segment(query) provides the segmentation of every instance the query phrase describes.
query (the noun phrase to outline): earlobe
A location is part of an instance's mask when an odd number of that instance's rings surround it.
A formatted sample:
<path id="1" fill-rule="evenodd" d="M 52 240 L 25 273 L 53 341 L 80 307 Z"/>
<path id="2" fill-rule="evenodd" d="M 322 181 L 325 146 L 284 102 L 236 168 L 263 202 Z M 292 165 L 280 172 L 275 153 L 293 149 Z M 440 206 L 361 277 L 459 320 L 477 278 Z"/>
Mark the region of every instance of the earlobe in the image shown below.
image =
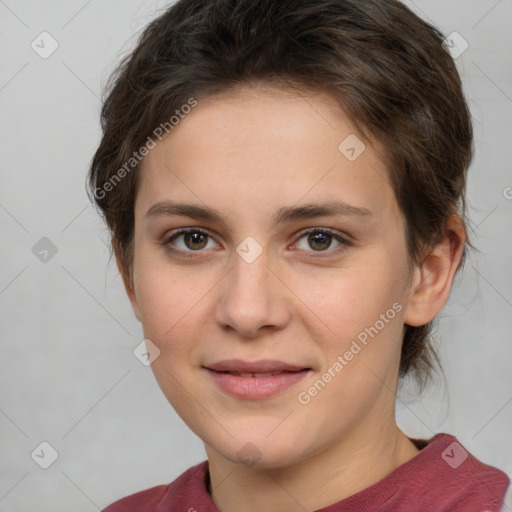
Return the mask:
<path id="1" fill-rule="evenodd" d="M 448 300 L 454 277 L 460 264 L 464 248 L 465 230 L 461 221 L 458 217 L 454 216 L 448 220 L 444 233 L 420 265 L 415 268 L 410 290 L 410 296 L 404 317 L 404 324 L 412 326 L 420 326 L 429 323 L 442 309 Z"/>
<path id="2" fill-rule="evenodd" d="M 125 272 L 120 253 L 119 249 L 116 243 L 112 241 L 115 256 L 116 260 L 116 264 L 119 272 L 123 280 L 125 290 L 129 299 L 134 313 L 137 319 L 141 321 L 140 311 L 137 299 L 134 290 L 133 283 L 129 276 Z"/>

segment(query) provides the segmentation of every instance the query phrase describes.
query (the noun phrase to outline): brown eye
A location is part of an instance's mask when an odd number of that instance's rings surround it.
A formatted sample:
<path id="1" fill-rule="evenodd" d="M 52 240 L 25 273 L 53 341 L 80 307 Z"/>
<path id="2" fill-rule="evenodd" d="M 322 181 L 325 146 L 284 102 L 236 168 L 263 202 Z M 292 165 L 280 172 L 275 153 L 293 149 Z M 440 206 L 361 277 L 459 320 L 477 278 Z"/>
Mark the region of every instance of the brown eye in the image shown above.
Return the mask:
<path id="1" fill-rule="evenodd" d="M 202 249 L 206 246 L 207 236 L 209 236 L 198 232 L 193 233 L 187 233 L 183 235 L 185 244 L 189 249 L 194 250 Z"/>
<path id="2" fill-rule="evenodd" d="M 210 240 L 213 244 L 213 240 L 208 233 L 196 228 L 190 228 L 188 229 L 183 229 L 179 230 L 168 238 L 164 245 L 171 251 L 184 253 L 199 252 L 206 248 L 210 248 L 212 247 L 207 247 Z"/>
<path id="3" fill-rule="evenodd" d="M 308 242 L 311 248 L 322 251 L 329 248 L 331 244 L 332 240 L 332 236 L 326 233 L 319 232 L 308 235 Z"/>
<path id="4" fill-rule="evenodd" d="M 295 243 L 296 248 L 306 252 L 315 253 L 325 253 L 325 256 L 335 255 L 353 244 L 336 232 L 333 231 L 328 228 L 317 228 L 303 231 L 298 242 Z"/>

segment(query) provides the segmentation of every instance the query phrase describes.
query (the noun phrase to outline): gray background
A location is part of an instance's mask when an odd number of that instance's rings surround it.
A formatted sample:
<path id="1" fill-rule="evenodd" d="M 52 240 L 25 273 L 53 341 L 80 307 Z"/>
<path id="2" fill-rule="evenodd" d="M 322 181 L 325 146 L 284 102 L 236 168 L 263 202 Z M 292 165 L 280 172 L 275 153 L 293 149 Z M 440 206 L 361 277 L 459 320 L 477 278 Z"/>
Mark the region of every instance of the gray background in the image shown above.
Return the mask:
<path id="1" fill-rule="evenodd" d="M 172 480 L 189 467 L 205 459 L 203 444 L 187 428 L 165 400 L 151 373 L 131 353 L 142 340 L 142 328 L 133 316 L 114 263 L 108 264 L 107 233 L 85 194 L 84 178 L 99 137 L 99 110 L 102 88 L 115 61 L 132 47 L 139 32 L 168 2 L 104 0 L 72 1 L 0 0 L 0 136 L 1 154 L 0 219 L 2 238 L 0 277 L 1 353 L 0 386 L 0 511 L 94 511 L 127 494 Z M 405 388 L 398 402 L 398 423 L 410 435 L 424 438 L 443 431 L 456 435 L 463 445 L 484 461 L 512 474 L 512 342 L 511 218 L 512 208 L 511 140 L 512 98 L 512 2 L 508 0 L 417 0 L 407 4 L 447 34 L 457 30 L 470 46 L 457 60 L 473 114 L 476 133 L 476 158 L 470 171 L 469 200 L 474 230 L 473 238 L 481 252 L 470 257 L 439 323 L 438 334 L 446 381 L 439 379 L 420 400 Z M 58 459 L 45 471 L 32 460 L 31 453 L 44 440 L 58 451 Z M 42 59 L 30 46 L 42 31 L 48 31 L 60 46 L 48 59 Z M 42 237 L 50 238 L 58 252 L 44 263 L 31 250 Z"/>

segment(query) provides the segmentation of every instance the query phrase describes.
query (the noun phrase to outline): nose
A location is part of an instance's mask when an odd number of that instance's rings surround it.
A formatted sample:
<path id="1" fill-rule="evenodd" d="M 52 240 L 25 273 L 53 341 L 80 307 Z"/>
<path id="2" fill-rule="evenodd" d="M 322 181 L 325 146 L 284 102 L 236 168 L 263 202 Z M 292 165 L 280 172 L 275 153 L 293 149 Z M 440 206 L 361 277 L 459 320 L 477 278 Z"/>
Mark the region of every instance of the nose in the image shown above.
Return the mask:
<path id="1" fill-rule="evenodd" d="M 231 329 L 244 338 L 256 338 L 264 332 L 266 333 L 284 328 L 290 320 L 290 294 L 288 289 L 276 275 L 276 271 L 270 268 L 266 250 L 257 259 L 251 262 L 247 262 L 237 254 L 234 255 L 233 266 L 223 281 L 219 291 L 220 295 L 216 308 L 216 320 L 223 329 Z"/>

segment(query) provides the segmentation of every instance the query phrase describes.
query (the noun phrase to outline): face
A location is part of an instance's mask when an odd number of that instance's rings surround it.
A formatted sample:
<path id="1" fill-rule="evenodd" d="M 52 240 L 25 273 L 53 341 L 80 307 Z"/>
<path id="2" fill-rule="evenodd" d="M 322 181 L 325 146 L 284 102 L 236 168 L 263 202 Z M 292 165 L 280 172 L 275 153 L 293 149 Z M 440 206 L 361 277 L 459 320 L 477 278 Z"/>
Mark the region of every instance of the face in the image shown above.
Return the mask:
<path id="1" fill-rule="evenodd" d="M 404 318 L 411 286 L 402 215 L 376 147 L 358 135 L 345 114 L 329 96 L 246 86 L 232 93 L 199 99 L 197 106 L 146 156 L 135 207 L 135 220 L 132 305 L 143 326 L 144 334 L 161 352 L 151 366 L 162 391 L 183 420 L 212 449 L 239 465 L 248 459 L 262 467 L 278 467 L 299 462 L 357 434 L 377 428 L 380 422 L 392 420 Z M 274 376 L 251 376 L 258 371 L 263 374 L 273 369 Z"/>

